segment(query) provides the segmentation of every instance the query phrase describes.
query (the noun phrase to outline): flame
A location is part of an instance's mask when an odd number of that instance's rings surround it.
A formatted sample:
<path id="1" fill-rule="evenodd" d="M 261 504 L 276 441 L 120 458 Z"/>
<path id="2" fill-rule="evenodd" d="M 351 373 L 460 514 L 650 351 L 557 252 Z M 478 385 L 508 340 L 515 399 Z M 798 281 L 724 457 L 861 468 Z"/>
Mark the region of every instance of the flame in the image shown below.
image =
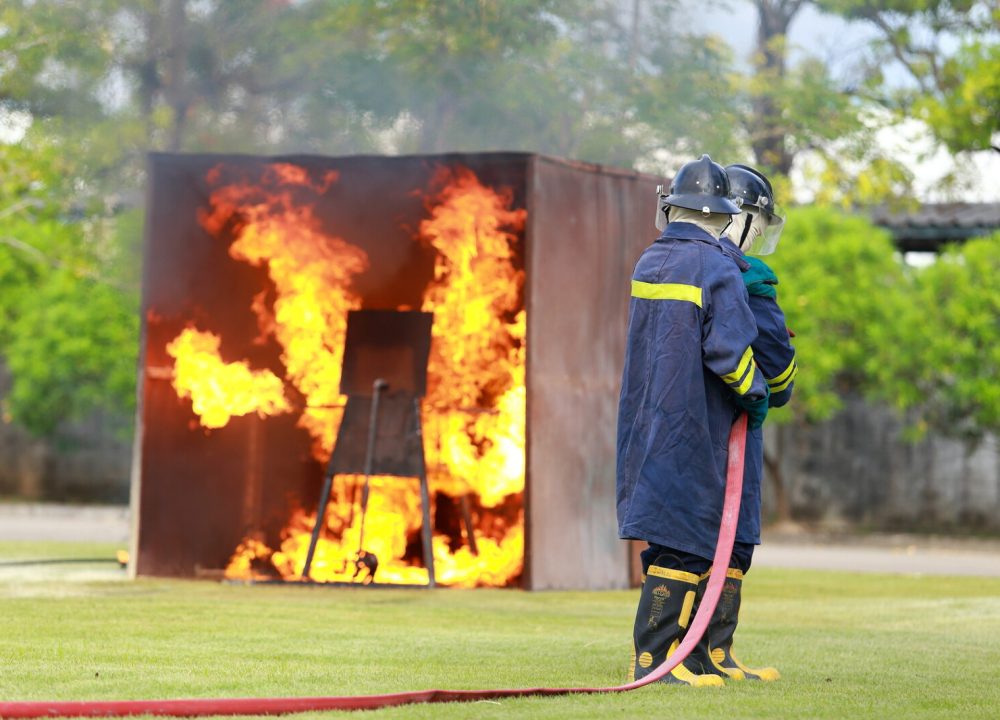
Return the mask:
<path id="1" fill-rule="evenodd" d="M 290 407 L 284 395 L 282 380 L 269 370 L 251 371 L 246 362 L 225 363 L 220 356 L 220 340 L 218 336 L 189 327 L 182 331 L 166 348 L 169 355 L 175 358 L 173 385 L 179 397 L 191 399 L 194 412 L 201 418 L 202 425 L 208 428 L 219 428 L 225 426 L 233 416 L 242 416 L 255 412 L 262 417 L 289 411 Z"/>
<path id="2" fill-rule="evenodd" d="M 443 170 L 432 181 L 439 191 L 427 200 L 428 214 L 413 239 L 437 250 L 434 278 L 426 290 L 421 308 L 434 314 L 427 395 L 422 410 L 431 491 L 470 502 L 478 511 L 459 539 L 438 531 L 432 541 L 437 582 L 451 586 L 506 585 L 521 573 L 524 554 L 523 520 L 525 395 L 525 320 L 521 290 L 524 274 L 517 266 L 516 246 L 527 212 L 512 208 L 512 195 L 483 186 L 471 171 Z M 335 171 L 315 182 L 303 168 L 282 163 L 269 165 L 260 178 L 224 179 L 221 165 L 207 176 L 213 189 L 208 209 L 199 214 L 201 224 L 212 236 L 232 239 L 228 254 L 236 260 L 266 269 L 274 287 L 272 308 L 266 291 L 255 296 L 249 309 L 257 316 L 262 342 L 272 337 L 282 349 L 285 378 L 306 400 L 298 422 L 314 438 L 314 456 L 325 463 L 333 449 L 345 399 L 338 392 L 348 311 L 362 305 L 350 286 L 354 276 L 368 268 L 366 253 L 342 239 L 325 233 L 314 211 L 317 201 L 339 181 Z M 358 570 L 355 562 L 361 550 L 378 556 L 377 582 L 424 584 L 429 580 L 419 549 L 422 517 L 417 479 L 373 476 L 361 538 L 361 477 L 339 474 L 335 480 L 311 568 L 311 580 L 357 582 L 367 579 L 367 569 Z M 227 578 L 278 576 L 290 580 L 301 579 L 316 513 L 296 509 L 282 533 L 279 549 L 272 549 L 258 538 L 247 537 L 236 549 L 226 570 Z M 246 363 L 222 364 L 200 366 L 197 374 L 207 388 L 177 389 L 180 396 L 192 398 L 192 407 L 204 426 L 222 427 L 229 417 L 206 410 L 206 397 L 242 397 L 220 368 L 236 366 L 281 398 L 267 405 L 263 388 L 257 405 L 245 411 L 264 415 L 290 411 L 280 380 L 269 371 L 251 371 Z M 176 375 L 197 356 L 183 339 L 187 330 L 171 343 Z M 478 553 L 473 554 L 467 532 L 473 532 Z"/>
<path id="3" fill-rule="evenodd" d="M 484 507 L 494 507 L 509 495 L 524 492 L 525 357 L 525 315 L 520 294 L 525 273 L 514 266 L 517 233 L 523 229 L 527 211 L 511 208 L 511 193 L 499 193 L 480 184 L 474 173 L 464 169 L 440 172 L 435 182 L 446 184 L 419 231 L 421 241 L 438 250 L 433 281 L 425 293 L 422 309 L 434 313 L 427 405 L 430 416 L 426 421 L 431 439 L 428 457 L 435 485 L 454 495 L 475 491 Z"/>
<path id="4" fill-rule="evenodd" d="M 257 266 L 266 266 L 277 293 L 272 315 L 258 295 L 252 305 L 264 334 L 272 333 L 283 348 L 281 359 L 287 370 L 286 378 L 309 400 L 298 424 L 311 433 L 323 455 L 332 452 L 345 398 L 338 393 L 348 310 L 360 308 L 360 298 L 349 288 L 353 277 L 368 267 L 367 255 L 358 247 L 323 232 L 312 205 L 340 178 L 336 172 L 328 172 L 321 182 L 313 183 L 303 168 L 285 163 L 269 164 L 259 182 L 226 184 L 211 194 L 211 211 L 200 213 L 199 221 L 206 230 L 217 237 L 231 224 L 235 238 L 229 249 L 230 257 Z M 209 182 L 219 182 L 221 172 L 217 169 L 210 173 Z M 303 194 L 312 201 L 304 205 L 299 199 Z"/>
<path id="5" fill-rule="evenodd" d="M 428 581 L 427 569 L 401 559 L 410 537 L 420 532 L 420 517 L 415 479 L 374 476 L 365 523 L 364 550 L 380 558 L 375 578 L 381 583 L 425 585 Z M 436 580 L 440 584 L 455 587 L 502 586 L 521 572 L 524 553 L 523 517 L 500 538 L 482 537 L 477 538 L 477 555 L 466 545 L 453 552 L 449 550 L 450 538 L 438 533 L 433 538 Z M 284 579 L 301 580 L 316 515 L 300 509 L 295 511 L 288 526 L 283 531 L 280 549 L 273 551 L 264 544 L 252 538 L 245 539 L 236 550 L 226 570 L 226 576 L 232 578 L 266 577 L 266 573 L 253 571 L 255 566 L 272 566 Z M 327 514 L 327 533 L 322 534 L 315 549 L 309 579 L 320 582 L 355 582 L 368 580 L 369 575 L 366 569 L 359 570 L 354 560 L 359 556 L 360 526 L 358 521 L 346 526 L 341 522 L 350 515 L 350 507 L 342 502 L 330 502 Z M 337 475 L 335 490 L 343 490 L 345 483 L 356 482 L 359 486 L 363 479 L 354 476 Z M 408 506 L 408 512 L 399 512 L 399 506 Z"/>

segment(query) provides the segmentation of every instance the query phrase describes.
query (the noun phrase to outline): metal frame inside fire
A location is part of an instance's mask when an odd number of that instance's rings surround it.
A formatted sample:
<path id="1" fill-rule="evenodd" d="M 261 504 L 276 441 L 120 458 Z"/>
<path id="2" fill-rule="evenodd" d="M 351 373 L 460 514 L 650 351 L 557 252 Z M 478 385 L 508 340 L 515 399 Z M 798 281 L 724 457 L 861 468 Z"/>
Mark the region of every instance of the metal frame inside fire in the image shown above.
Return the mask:
<path id="1" fill-rule="evenodd" d="M 137 432 L 132 477 L 134 575 L 300 581 L 326 467 L 343 413 L 340 378 L 347 313 L 358 308 L 434 312 L 426 395 L 421 400 L 437 583 L 446 586 L 511 586 L 532 589 L 618 588 L 632 582 L 629 547 L 617 538 L 614 496 L 614 431 L 631 266 L 653 236 L 653 193 L 662 178 L 531 154 L 489 153 L 425 156 L 277 157 L 154 154 L 150 157 Z M 373 476 L 364 540 L 381 562 L 373 579 L 356 563 L 361 476 L 337 475 L 310 573 L 312 581 L 423 585 L 428 579 L 424 564 L 419 483 L 415 477 Z"/>

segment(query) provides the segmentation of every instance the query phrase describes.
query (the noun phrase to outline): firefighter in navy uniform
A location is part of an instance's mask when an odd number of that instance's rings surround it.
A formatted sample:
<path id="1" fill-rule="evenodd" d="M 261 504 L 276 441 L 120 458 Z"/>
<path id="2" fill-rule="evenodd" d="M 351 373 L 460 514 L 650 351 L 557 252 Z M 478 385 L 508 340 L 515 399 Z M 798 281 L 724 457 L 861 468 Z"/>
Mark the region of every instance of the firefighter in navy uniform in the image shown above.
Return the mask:
<path id="1" fill-rule="evenodd" d="M 750 428 L 759 428 L 766 417 L 769 389 L 763 374 L 758 370 L 751 345 L 758 335 L 740 268 L 724 250 L 719 238 L 740 208 L 732 200 L 728 177 L 722 167 L 705 156 L 680 168 L 664 201 L 663 232 L 638 260 L 632 278 L 626 351 L 618 418 L 617 445 L 617 508 L 620 538 L 643 540 L 650 545 L 642 554 L 644 579 L 633 632 L 633 677 L 641 678 L 657 667 L 678 645 L 690 621 L 701 575 L 710 568 L 721 520 L 730 429 L 739 412 L 747 411 Z M 700 686 L 723 685 L 717 674 L 695 674 L 680 665 L 664 678 L 666 682 Z"/>
<path id="2" fill-rule="evenodd" d="M 732 191 L 741 203 L 741 212 L 734 220 L 721 244 L 742 270 L 758 334 L 752 345 L 754 357 L 769 386 L 769 407 L 777 407 L 789 402 L 797 372 L 795 354 L 783 314 L 777 302 L 777 277 L 768 265 L 757 256 L 772 254 L 780 237 L 784 221 L 777 213 L 772 186 L 765 176 L 755 169 L 742 165 L 731 165 L 726 167 Z M 737 679 L 777 680 L 781 675 L 774 667 L 748 668 L 732 654 L 733 636 L 737 627 L 743 578 L 749 569 L 755 546 L 760 543 L 761 486 L 763 470 L 763 428 L 748 430 L 746 443 L 744 480 L 739 519 L 733 553 L 723 592 L 704 637 L 684 663 L 690 671 Z M 699 583 L 698 599 L 704 594 L 707 583 L 707 575 Z"/>

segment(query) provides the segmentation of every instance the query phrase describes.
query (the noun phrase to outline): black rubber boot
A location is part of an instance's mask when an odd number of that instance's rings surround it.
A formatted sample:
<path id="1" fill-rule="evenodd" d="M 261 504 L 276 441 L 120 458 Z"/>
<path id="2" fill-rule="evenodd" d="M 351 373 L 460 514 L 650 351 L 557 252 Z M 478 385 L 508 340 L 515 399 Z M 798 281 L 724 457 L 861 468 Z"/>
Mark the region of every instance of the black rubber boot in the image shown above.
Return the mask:
<path id="1" fill-rule="evenodd" d="M 679 644 L 688 626 L 696 597 L 699 577 L 692 573 L 651 565 L 644 580 L 634 626 L 633 639 L 632 679 L 639 679 L 649 674 L 672 654 Z M 722 678 L 715 674 L 698 676 L 681 664 L 664 677 L 661 682 L 702 687 L 724 685 Z"/>
<path id="2" fill-rule="evenodd" d="M 732 654 L 733 638 L 737 627 L 743 575 L 739 569 L 729 568 L 720 598 L 705 635 L 684 663 L 690 672 L 711 674 L 736 680 L 748 679 L 753 680 L 774 681 L 780 678 L 780 673 L 773 667 L 755 669 L 746 667 Z M 697 597 L 699 603 L 707 586 L 708 578 L 707 574 L 700 579 Z"/>

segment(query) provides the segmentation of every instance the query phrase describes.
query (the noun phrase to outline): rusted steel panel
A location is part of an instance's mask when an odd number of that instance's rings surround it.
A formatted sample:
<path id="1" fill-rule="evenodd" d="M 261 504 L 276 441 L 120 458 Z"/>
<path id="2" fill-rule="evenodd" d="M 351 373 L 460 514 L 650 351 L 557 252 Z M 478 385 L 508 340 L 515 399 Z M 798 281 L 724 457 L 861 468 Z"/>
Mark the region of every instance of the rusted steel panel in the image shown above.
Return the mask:
<path id="1" fill-rule="evenodd" d="M 223 428 L 210 430 L 200 427 L 188 401 L 179 399 L 171 384 L 172 361 L 165 346 L 189 323 L 222 336 L 221 354 L 225 360 L 248 360 L 252 367 L 282 373 L 281 349 L 274 340 L 254 342 L 262 333 L 250 305 L 263 288 L 274 290 L 265 270 L 231 259 L 227 245 L 207 233 L 197 218 L 207 208 L 212 188 L 205 177 L 216 167 L 224 176 L 251 177 L 270 164 L 289 163 L 320 179 L 332 170 L 339 174 L 337 190 L 313 208 L 324 229 L 366 251 L 370 268 L 355 277 L 352 285 L 366 309 L 420 308 L 422 293 L 433 275 L 434 251 L 414 241 L 414 231 L 427 213 L 427 193 L 438 170 L 460 166 L 471 169 L 485 186 L 510 189 L 514 207 L 524 207 L 527 154 L 499 153 L 486 155 L 449 154 L 436 156 L 331 158 L 308 156 L 270 157 L 153 154 L 150 159 L 149 205 L 146 225 L 140 398 L 132 486 L 135 523 L 132 572 L 144 575 L 193 576 L 200 570 L 220 570 L 242 538 L 253 533 L 277 548 L 280 532 L 294 507 L 316 508 L 324 467 L 311 454 L 312 439 L 295 425 L 295 414 L 260 419 L 253 415 L 234 418 Z"/>
<path id="2" fill-rule="evenodd" d="M 656 233 L 652 223 L 656 178 L 596 166 L 516 153 L 401 157 L 287 158 L 198 155 L 153 155 L 150 164 L 150 199 L 146 232 L 139 414 L 133 476 L 135 573 L 184 577 L 221 569 L 241 539 L 254 534 L 274 547 L 294 508 L 315 509 L 325 469 L 313 456 L 313 438 L 296 424 L 296 413 L 260 419 L 254 415 L 234 418 L 224 427 L 210 431 L 200 426 L 189 401 L 180 399 L 171 384 L 172 360 L 165 347 L 189 323 L 222 336 L 221 355 L 226 361 L 247 360 L 253 368 L 283 373 L 282 350 L 273 338 L 265 339 L 251 305 L 262 290 L 274 291 L 266 270 L 231 259 L 226 244 L 211 236 L 198 220 L 210 197 L 209 171 L 251 177 L 269 164 L 288 162 L 319 178 L 333 170 L 339 174 L 337 190 L 315 205 L 316 216 L 327 231 L 366 251 L 371 265 L 352 281 L 365 309 L 420 309 L 422 293 L 433 277 L 435 251 L 414 241 L 414 232 L 427 214 L 427 191 L 438 168 L 465 166 L 487 187 L 511 189 L 513 208 L 528 208 L 528 219 L 516 261 L 526 266 L 524 300 L 527 313 L 527 456 L 525 588 L 625 588 L 629 580 L 627 548 L 617 539 L 614 500 L 614 441 L 629 280 L 634 261 Z M 434 522 L 457 523 L 447 506 Z"/>
<path id="3" fill-rule="evenodd" d="M 528 536 L 529 568 L 527 586 L 532 589 L 625 588 L 630 580 L 628 547 L 617 538 L 615 499 L 615 443 L 617 411 L 631 273 L 640 252 L 656 235 L 653 219 L 658 178 L 537 156 L 533 161 L 529 185 L 528 272 Z"/>

